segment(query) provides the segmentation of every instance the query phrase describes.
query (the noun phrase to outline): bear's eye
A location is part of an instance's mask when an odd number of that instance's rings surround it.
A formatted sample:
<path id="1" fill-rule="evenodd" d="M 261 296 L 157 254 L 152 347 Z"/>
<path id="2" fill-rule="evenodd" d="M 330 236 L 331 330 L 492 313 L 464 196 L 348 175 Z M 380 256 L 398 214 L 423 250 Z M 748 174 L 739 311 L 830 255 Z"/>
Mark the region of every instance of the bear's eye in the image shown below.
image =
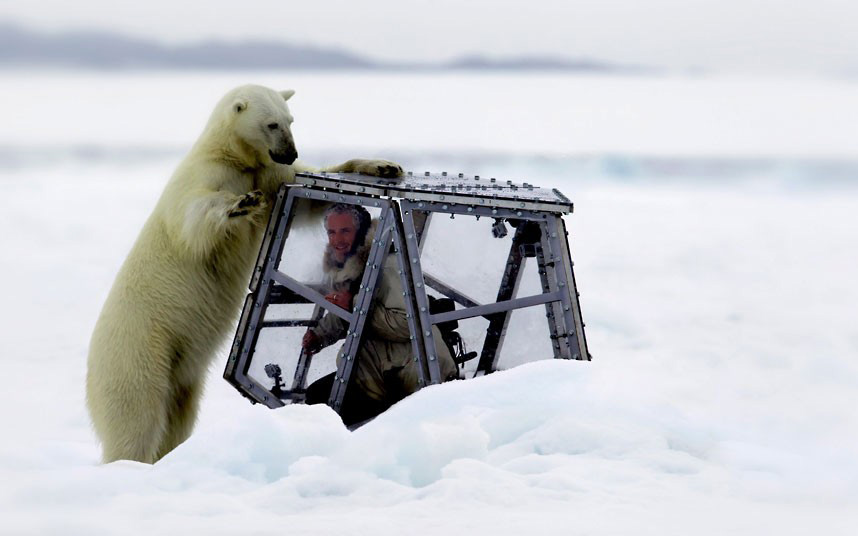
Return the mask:
<path id="1" fill-rule="evenodd" d="M 268 128 L 272 130 L 276 130 L 279 128 L 279 124 L 275 122 L 276 123 L 271 123 L 267 125 Z"/>

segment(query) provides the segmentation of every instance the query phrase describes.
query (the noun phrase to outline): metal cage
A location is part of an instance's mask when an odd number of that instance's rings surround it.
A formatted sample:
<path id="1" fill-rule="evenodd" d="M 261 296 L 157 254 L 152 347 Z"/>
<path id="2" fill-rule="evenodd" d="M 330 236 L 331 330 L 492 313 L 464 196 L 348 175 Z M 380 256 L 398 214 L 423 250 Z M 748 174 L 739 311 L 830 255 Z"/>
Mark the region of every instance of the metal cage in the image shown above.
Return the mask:
<path id="1" fill-rule="evenodd" d="M 267 385 L 248 374 L 261 329 L 312 326 L 327 312 L 349 324 L 327 404 L 340 413 L 386 257 L 394 254 L 405 300 L 413 355 L 418 364 L 420 387 L 442 381 L 431 326 L 476 317 L 489 321 L 474 376 L 495 372 L 512 311 L 533 306 L 544 306 L 555 359 L 590 360 L 579 303 L 563 215 L 572 212 L 573 205 L 559 190 L 546 190 L 526 183 L 442 174 L 416 176 L 409 172 L 402 180 L 393 181 L 352 174 L 308 173 L 296 175 L 296 183 L 281 187 L 262 244 L 223 377 L 254 403 L 261 403 L 273 408 L 304 401 L 311 357 L 300 349 L 291 385 L 287 388 L 278 368 L 265 368 L 274 385 Z M 320 289 L 295 279 L 278 268 L 299 199 L 317 203 L 343 203 L 372 207 L 379 212 L 378 223 L 352 312 L 326 301 Z M 494 219 L 495 236 L 506 234 L 505 221 L 515 228 L 495 302 L 482 304 L 421 268 L 421 251 L 434 214 Z M 266 310 L 274 304 L 313 304 L 313 311 L 309 318 L 266 320 Z M 517 296 L 524 266 L 528 258 L 536 259 L 542 292 L 524 297 Z M 427 288 L 454 301 L 457 307 L 446 312 L 432 313 Z"/>

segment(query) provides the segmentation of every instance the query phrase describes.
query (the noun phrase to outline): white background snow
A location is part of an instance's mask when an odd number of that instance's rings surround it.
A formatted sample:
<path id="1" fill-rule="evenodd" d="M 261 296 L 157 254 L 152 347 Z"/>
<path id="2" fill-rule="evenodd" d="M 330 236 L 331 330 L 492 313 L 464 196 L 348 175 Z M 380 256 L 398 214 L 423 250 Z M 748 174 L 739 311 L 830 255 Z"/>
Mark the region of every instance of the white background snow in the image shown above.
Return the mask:
<path id="1" fill-rule="evenodd" d="M 858 87 L 852 82 L 814 79 L 672 78 L 577 76 L 321 74 L 130 74 L 6 71 L 0 75 L 0 277 L 3 384 L 0 395 L 4 440 L 0 446 L 0 533 L 5 534 L 762 534 L 854 534 L 858 528 L 858 287 Z M 353 433 L 326 407 L 293 406 L 274 411 L 251 405 L 221 378 L 226 353 L 214 359 L 196 432 L 191 439 L 153 467 L 125 461 L 102 466 L 83 402 L 88 338 L 113 278 L 174 166 L 195 139 L 219 95 L 244 81 L 298 90 L 292 104 L 299 151 L 308 162 L 331 163 L 358 155 L 396 158 L 411 170 L 459 171 L 559 188 L 575 201 L 576 213 L 567 219 L 592 362 L 557 362 L 532 342 L 548 335 L 530 324 L 514 326 L 504 348 L 511 361 L 539 360 L 489 377 L 426 388 Z"/>

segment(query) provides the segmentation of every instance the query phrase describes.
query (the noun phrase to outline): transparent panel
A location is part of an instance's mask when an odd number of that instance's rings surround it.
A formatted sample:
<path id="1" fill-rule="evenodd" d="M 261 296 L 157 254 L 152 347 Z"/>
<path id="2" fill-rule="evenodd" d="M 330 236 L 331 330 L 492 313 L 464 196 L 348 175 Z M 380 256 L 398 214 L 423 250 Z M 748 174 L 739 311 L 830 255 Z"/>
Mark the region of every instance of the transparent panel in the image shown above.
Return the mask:
<path id="1" fill-rule="evenodd" d="M 448 295 L 462 294 L 482 305 L 496 303 L 517 228 L 508 222 L 501 222 L 493 218 L 458 215 L 454 218 L 436 212 L 431 218 L 420 259 L 423 271 L 453 289 Z M 538 305 L 512 311 L 497 363 L 498 369 L 509 368 L 522 363 L 554 357 L 545 306 Z M 543 290 L 536 257 L 522 257 L 518 290 L 515 297 L 520 298 L 542 294 Z M 489 322 L 483 317 L 460 320 L 458 331 L 468 347 L 468 351 L 477 351 L 481 356 Z M 532 247 L 539 238 L 538 229 L 534 228 L 528 239 L 531 254 L 535 252 Z M 478 365 L 479 357 L 463 365 L 469 377 Z M 443 291 L 427 279 L 427 284 L 437 296 Z M 457 304 L 456 309 L 462 309 L 463 305 Z"/>
<path id="2" fill-rule="evenodd" d="M 349 311 L 358 292 L 371 244 L 372 222 L 377 222 L 382 210 L 376 206 L 356 210 L 348 206 L 326 213 L 326 207 L 298 198 L 292 211 L 299 215 L 290 222 L 276 270 L 288 276 L 302 287 L 296 287 L 288 281 L 273 281 L 268 303 L 248 371 L 250 377 L 273 392 L 278 385 L 282 391 L 304 390 L 314 382 L 336 370 L 336 355 L 343 346 L 347 326 L 343 320 L 313 303 L 310 299 L 331 301 L 339 299 L 338 305 Z M 311 327 L 317 337 L 313 355 L 300 360 L 303 340 Z"/>
<path id="3" fill-rule="evenodd" d="M 290 391 L 293 387 L 301 346 L 301 341 L 308 327 L 271 327 L 263 328 L 260 332 L 248 372 L 250 377 L 271 391 L 275 385 L 275 378 L 278 372 L 281 389 Z M 304 388 L 321 377 L 335 370 L 335 358 L 339 345 L 335 344 L 312 356 L 309 362 Z"/>
<path id="4" fill-rule="evenodd" d="M 425 232 L 421 256 L 421 264 L 424 274 L 435 278 L 481 304 L 494 303 L 496 299 L 508 257 L 515 229 L 506 223 L 502 224 L 507 233 L 504 238 L 495 238 L 492 231 L 496 219 L 484 217 L 478 220 L 471 216 L 457 215 L 454 219 L 442 213 L 434 213 Z"/>
<path id="5" fill-rule="evenodd" d="M 496 365 L 499 370 L 507 369 L 525 363 L 554 357 L 545 305 L 538 305 L 514 310 L 511 315 L 507 330 L 505 340 Z M 542 293 L 542 284 L 539 274 L 537 258 L 533 257 L 525 259 L 517 296 L 524 297 Z"/>
<path id="6" fill-rule="evenodd" d="M 475 352 L 476 356 L 460 365 L 460 372 L 464 373 L 464 378 L 471 378 L 476 370 L 479 362 L 489 322 L 482 317 L 475 317 L 458 321 L 458 327 L 454 330 L 461 337 L 462 345 L 461 350 L 454 346 L 454 358 L 458 352 L 460 355 Z"/>
<path id="7" fill-rule="evenodd" d="M 329 258 L 336 256 L 335 249 L 344 247 L 343 241 L 334 243 L 329 239 L 325 218 L 321 217 L 326 207 L 317 202 L 298 198 L 295 203 L 292 210 L 295 215 L 290 221 L 287 237 L 284 241 L 282 253 L 276 267 L 278 271 L 296 280 L 317 290 L 324 295 L 331 291 L 327 287 L 324 272 L 324 259 L 327 253 Z M 382 209 L 366 206 L 365 210 L 369 213 L 371 219 L 376 221 Z M 339 252 L 347 256 L 353 254 L 353 250 Z M 359 244 L 352 243 L 352 247 L 359 247 Z M 310 213 L 317 216 L 308 216 Z"/>
<path id="8" fill-rule="evenodd" d="M 326 242 L 326 233 L 321 218 L 308 218 L 303 215 L 320 210 L 315 206 L 311 210 L 311 201 L 304 199 L 298 199 L 292 207 L 293 216 L 290 221 L 280 260 L 276 266 L 277 270 L 302 283 L 309 284 L 319 284 L 322 280 L 322 256 Z"/>

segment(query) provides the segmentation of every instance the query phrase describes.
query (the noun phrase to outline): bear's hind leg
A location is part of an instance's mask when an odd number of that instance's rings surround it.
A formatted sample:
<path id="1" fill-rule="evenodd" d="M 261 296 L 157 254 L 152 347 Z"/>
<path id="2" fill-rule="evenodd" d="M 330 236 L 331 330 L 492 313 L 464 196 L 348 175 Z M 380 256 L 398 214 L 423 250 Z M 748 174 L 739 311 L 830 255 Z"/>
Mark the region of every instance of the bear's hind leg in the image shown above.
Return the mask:
<path id="1" fill-rule="evenodd" d="M 167 428 L 167 408 L 164 402 L 164 395 L 160 389 L 148 389 L 144 386 L 137 386 L 133 398 L 125 397 L 114 401 L 116 408 L 108 418 L 109 422 L 107 426 L 96 426 L 102 443 L 103 455 L 103 463 L 109 463 L 118 460 L 129 460 L 152 464 L 158 459 L 158 449 Z"/>
<path id="2" fill-rule="evenodd" d="M 157 451 L 157 458 L 160 459 L 186 440 L 190 436 L 195 424 L 198 411 L 200 398 L 203 385 L 201 380 L 192 381 L 184 384 L 173 379 L 173 383 L 167 404 L 167 422 L 166 429 Z"/>

